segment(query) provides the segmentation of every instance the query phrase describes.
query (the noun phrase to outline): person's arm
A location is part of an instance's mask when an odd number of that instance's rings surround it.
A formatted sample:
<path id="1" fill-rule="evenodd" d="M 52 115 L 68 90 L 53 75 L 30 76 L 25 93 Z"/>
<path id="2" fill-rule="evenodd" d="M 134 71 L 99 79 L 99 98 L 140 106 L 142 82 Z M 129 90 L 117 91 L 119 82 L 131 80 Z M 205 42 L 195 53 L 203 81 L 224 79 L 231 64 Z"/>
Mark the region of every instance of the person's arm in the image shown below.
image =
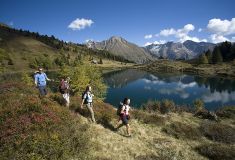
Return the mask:
<path id="1" fill-rule="evenodd" d="M 46 80 L 51 81 L 52 81 L 52 80 L 48 78 L 46 74 L 44 72 L 44 75 L 46 79 Z"/>
<path id="2" fill-rule="evenodd" d="M 37 79 L 37 75 L 35 75 L 34 78 L 34 82 L 37 87 L 37 82 L 38 84 Z"/>
<path id="3" fill-rule="evenodd" d="M 125 106 L 123 105 L 121 110 L 121 114 L 125 114 L 124 109 L 125 111 Z"/>
<path id="4" fill-rule="evenodd" d="M 86 98 L 87 94 L 83 94 L 85 95 L 82 97 L 81 109 L 83 109 L 83 105 Z"/>
<path id="5" fill-rule="evenodd" d="M 82 99 L 81 108 L 82 110 L 83 108 L 83 106 L 85 99 Z"/>

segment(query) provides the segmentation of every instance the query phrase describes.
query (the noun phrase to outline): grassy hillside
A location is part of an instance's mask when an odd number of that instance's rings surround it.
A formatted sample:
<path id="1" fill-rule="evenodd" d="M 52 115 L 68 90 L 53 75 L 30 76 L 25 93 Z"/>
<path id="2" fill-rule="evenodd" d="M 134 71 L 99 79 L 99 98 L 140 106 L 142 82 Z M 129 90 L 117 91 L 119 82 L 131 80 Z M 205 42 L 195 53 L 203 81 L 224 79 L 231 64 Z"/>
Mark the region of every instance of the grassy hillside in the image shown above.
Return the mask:
<path id="1" fill-rule="evenodd" d="M 14 29 L 4 25 L 0 24 L 0 67 L 1 71 L 16 71 L 34 69 L 40 66 L 49 69 L 56 69 L 64 65 L 69 65 L 71 66 L 82 61 L 90 63 L 92 60 L 96 60 L 99 63 L 101 59 L 105 65 L 107 61 L 106 68 L 113 61 L 115 65 L 119 61 L 126 62 L 120 65 L 124 66 L 127 61 L 126 61 L 119 57 L 113 55 L 108 52 L 104 51 L 94 51 L 90 49 L 83 45 L 65 42 L 57 39 L 53 36 L 41 35 L 37 33 L 33 32 L 26 31 Z"/>
<path id="2" fill-rule="evenodd" d="M 161 104 L 157 103 L 148 104 L 141 110 L 133 110 L 131 113 L 131 119 L 130 123 L 132 132 L 132 137 L 126 137 L 125 126 L 117 131 L 114 128 L 117 121 L 116 111 L 111 105 L 103 103 L 101 100 L 96 99 L 94 103 L 95 114 L 98 124 L 91 124 L 87 110 L 81 110 L 79 106 L 81 100 L 81 96 L 73 96 L 70 110 L 62 105 L 62 99 L 60 94 L 51 92 L 48 97 L 43 99 L 39 99 L 37 89 L 22 82 L 8 80 L 8 82 L 1 82 L 0 87 L 0 97 L 2 100 L 0 104 L 0 151 L 1 159 L 90 159 L 95 159 L 118 160 L 122 159 L 129 160 L 135 159 L 140 160 L 145 159 L 149 160 L 158 159 L 164 160 L 185 159 L 195 160 L 218 159 L 230 160 L 234 158 L 235 140 L 235 115 L 234 108 L 228 108 L 220 111 L 218 122 L 193 116 L 193 113 L 175 109 L 173 104 L 167 101 Z"/>

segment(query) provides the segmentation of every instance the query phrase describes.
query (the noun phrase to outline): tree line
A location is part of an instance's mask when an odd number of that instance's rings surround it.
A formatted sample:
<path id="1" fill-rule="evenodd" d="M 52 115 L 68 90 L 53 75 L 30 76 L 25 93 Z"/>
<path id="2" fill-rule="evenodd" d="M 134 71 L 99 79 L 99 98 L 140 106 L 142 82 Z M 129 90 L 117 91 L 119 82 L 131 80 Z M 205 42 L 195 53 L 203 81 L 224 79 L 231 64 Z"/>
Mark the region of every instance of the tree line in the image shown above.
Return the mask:
<path id="1" fill-rule="evenodd" d="M 216 46 L 215 47 L 212 51 L 210 50 L 208 50 L 203 53 L 199 56 L 197 60 L 198 64 L 216 64 L 224 62 L 229 62 L 234 60 L 235 58 L 235 43 L 230 43 L 232 42 L 225 41 Z"/>

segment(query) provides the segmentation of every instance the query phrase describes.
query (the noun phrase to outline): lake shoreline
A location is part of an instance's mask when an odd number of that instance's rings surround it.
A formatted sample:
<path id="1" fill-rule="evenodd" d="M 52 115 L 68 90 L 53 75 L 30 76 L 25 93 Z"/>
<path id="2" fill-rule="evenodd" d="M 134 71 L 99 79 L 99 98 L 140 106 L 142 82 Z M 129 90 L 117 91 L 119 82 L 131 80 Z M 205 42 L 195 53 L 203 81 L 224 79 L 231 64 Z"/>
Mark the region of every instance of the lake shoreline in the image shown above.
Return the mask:
<path id="1" fill-rule="evenodd" d="M 159 60 L 149 64 L 139 65 L 132 67 L 134 68 L 147 71 L 151 73 L 164 73 L 166 72 L 171 73 L 175 73 L 175 72 L 191 74 L 201 76 L 212 77 L 216 76 L 221 78 L 234 79 L 235 79 L 235 64 L 230 63 L 212 64 L 193 65 L 185 62 L 179 61 Z"/>

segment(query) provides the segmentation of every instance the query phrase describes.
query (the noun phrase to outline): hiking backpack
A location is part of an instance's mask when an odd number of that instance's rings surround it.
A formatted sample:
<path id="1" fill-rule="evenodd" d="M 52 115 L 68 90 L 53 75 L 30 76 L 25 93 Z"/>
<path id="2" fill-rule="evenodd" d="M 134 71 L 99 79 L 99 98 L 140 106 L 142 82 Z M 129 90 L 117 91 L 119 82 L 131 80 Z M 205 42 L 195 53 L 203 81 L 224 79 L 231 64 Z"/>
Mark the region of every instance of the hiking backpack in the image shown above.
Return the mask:
<path id="1" fill-rule="evenodd" d="M 88 95 L 87 95 L 84 101 L 84 104 L 88 104 Z M 82 93 L 82 99 L 84 99 L 84 95 L 88 93 L 85 91 Z"/>
<path id="2" fill-rule="evenodd" d="M 117 109 L 117 113 L 116 113 L 119 117 L 121 115 L 122 107 L 123 107 L 123 103 L 120 103 Z"/>
<path id="3" fill-rule="evenodd" d="M 60 93 L 64 94 L 66 89 L 67 89 L 65 83 L 65 81 L 63 80 L 61 80 L 59 88 Z"/>

